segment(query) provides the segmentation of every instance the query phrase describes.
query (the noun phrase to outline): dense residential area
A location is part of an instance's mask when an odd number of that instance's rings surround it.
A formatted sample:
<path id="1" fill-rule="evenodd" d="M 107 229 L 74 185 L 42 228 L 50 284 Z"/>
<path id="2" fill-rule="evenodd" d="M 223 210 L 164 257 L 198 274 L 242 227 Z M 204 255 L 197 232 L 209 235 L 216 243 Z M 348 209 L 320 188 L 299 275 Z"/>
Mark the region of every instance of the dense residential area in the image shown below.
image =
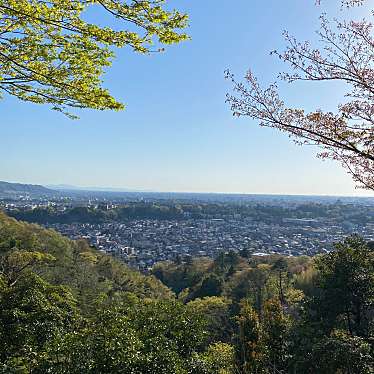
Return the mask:
<path id="1" fill-rule="evenodd" d="M 215 257 L 222 251 L 246 251 L 262 255 L 275 253 L 292 256 L 305 255 L 311 255 L 328 252 L 332 249 L 332 244 L 352 233 L 360 234 L 369 240 L 374 240 L 374 223 L 370 223 L 363 228 L 359 228 L 349 222 L 344 226 L 332 224 L 323 220 L 300 220 L 282 222 L 278 224 L 258 223 L 248 219 L 242 219 L 231 219 L 189 220 L 173 221 L 169 220 L 134 220 L 124 223 L 81 224 L 77 223 L 67 224 L 53 224 L 45 226 L 52 228 L 73 239 L 84 238 L 93 246 L 108 253 L 114 254 L 130 264 L 143 269 L 151 266 L 155 263 L 166 260 L 174 260 L 179 256 L 183 257 L 190 256 L 194 257 L 201 256 Z"/>
<path id="2" fill-rule="evenodd" d="M 148 194 L 146 199 L 142 198 L 133 201 L 133 196 L 124 194 L 120 197 L 98 196 L 88 199 L 81 196 L 65 196 L 57 198 L 40 197 L 31 199 L 20 196 L 10 199 L 3 198 L 0 203 L 7 213 L 21 220 L 41 224 L 47 228 L 51 228 L 73 239 L 84 239 L 92 246 L 103 252 L 116 256 L 131 266 L 143 270 L 148 270 L 157 262 L 189 257 L 208 257 L 215 258 L 220 252 L 235 251 L 260 255 L 279 254 L 290 256 L 306 255 L 310 256 L 331 251 L 333 244 L 352 234 L 358 234 L 369 241 L 374 240 L 374 206 L 369 199 L 344 199 L 318 197 L 306 199 L 295 197 L 281 198 L 254 196 L 233 196 L 211 197 L 191 196 L 187 198 L 176 194 L 173 200 L 162 199 L 156 194 Z"/>

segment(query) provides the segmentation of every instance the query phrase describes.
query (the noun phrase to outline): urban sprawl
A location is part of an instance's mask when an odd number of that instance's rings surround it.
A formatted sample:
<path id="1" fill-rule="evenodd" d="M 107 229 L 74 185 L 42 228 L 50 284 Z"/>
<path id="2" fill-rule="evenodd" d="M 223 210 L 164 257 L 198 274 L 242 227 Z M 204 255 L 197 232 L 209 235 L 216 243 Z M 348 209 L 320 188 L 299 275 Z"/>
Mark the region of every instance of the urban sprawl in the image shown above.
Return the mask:
<path id="1" fill-rule="evenodd" d="M 44 198 L 34 199 L 21 196 L 13 199 L 2 199 L 0 205 L 7 213 L 17 218 L 40 223 L 45 227 L 53 229 L 72 239 L 84 239 L 99 250 L 120 258 L 131 266 L 143 270 L 149 270 L 156 262 L 180 259 L 185 260 L 189 257 L 216 257 L 220 252 L 235 251 L 244 251 L 262 256 L 270 254 L 281 254 L 290 256 L 311 255 L 331 251 L 334 243 L 351 234 L 358 234 L 369 240 L 374 240 L 374 204 L 315 201 L 311 202 L 297 202 L 287 199 L 276 202 L 251 201 L 246 205 L 242 202 L 215 202 L 187 201 L 177 202 L 173 200 L 157 201 L 128 201 L 101 199 L 91 200 L 68 198 L 48 199 Z M 160 217 L 154 217 L 156 207 Z M 50 216 L 45 217 L 45 210 Z M 338 210 L 339 214 L 333 214 Z"/>

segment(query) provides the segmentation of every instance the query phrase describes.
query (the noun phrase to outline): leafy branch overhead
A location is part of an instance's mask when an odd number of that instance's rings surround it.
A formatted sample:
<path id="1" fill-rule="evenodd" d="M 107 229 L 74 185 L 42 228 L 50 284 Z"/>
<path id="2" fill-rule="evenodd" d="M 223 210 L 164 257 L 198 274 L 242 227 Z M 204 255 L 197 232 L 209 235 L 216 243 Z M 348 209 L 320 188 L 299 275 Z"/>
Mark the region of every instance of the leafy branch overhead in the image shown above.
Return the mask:
<path id="1" fill-rule="evenodd" d="M 67 107 L 120 110 L 125 106 L 110 95 L 107 89 L 103 88 L 101 78 L 105 68 L 110 65 L 113 57 L 113 47 L 122 48 L 127 46 L 137 53 L 146 53 L 162 50 L 161 45 L 177 43 L 189 38 L 182 30 L 187 27 L 188 16 L 177 11 L 164 10 L 164 0 L 127 1 L 121 0 L 0 0 L 0 95 L 9 94 L 25 101 L 51 104 L 55 110 L 65 112 Z M 90 11 L 108 13 L 113 19 L 116 29 L 86 21 L 84 16 Z"/>
<path id="2" fill-rule="evenodd" d="M 288 46 L 284 52 L 272 52 L 290 66 L 290 71 L 279 75 L 281 79 L 290 83 L 298 81 L 317 82 L 342 82 L 346 86 L 345 98 L 338 106 L 335 112 L 328 112 L 318 109 L 309 113 L 302 109 L 287 107 L 280 95 L 276 83 L 264 90 L 251 70 L 247 72 L 244 83 L 237 81 L 232 73 L 227 70 L 226 77 L 233 82 L 234 93 L 227 96 L 233 114 L 239 116 L 248 116 L 259 121 L 262 126 L 275 128 L 288 134 L 298 144 L 306 144 L 317 145 L 322 149 L 318 156 L 339 161 L 347 170 L 360 187 L 374 190 L 374 52 L 373 23 L 365 19 L 357 21 L 341 21 L 335 20 L 333 25 L 325 16 L 321 16 L 321 25 L 318 36 L 322 44 L 321 48 L 315 48 L 308 42 L 299 42 L 286 31 L 284 36 Z M 345 6 L 363 5 L 364 1 L 342 1 Z"/>

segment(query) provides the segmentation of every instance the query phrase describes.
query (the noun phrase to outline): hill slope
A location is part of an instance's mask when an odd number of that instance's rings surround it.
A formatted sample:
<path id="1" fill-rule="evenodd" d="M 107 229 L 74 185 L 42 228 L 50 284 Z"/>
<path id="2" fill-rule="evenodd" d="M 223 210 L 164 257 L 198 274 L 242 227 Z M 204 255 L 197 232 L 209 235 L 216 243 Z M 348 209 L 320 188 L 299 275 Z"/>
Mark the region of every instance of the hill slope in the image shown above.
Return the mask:
<path id="1" fill-rule="evenodd" d="M 172 296 L 172 292 L 153 276 L 146 276 L 129 268 L 124 264 L 110 256 L 101 253 L 89 247 L 85 241 L 73 241 L 52 230 L 47 230 L 37 225 L 18 221 L 0 212 L 0 255 L 14 248 L 29 251 L 36 251 L 52 255 L 56 259 L 51 266 L 45 266 L 37 270 L 45 280 L 55 285 L 65 285 L 70 287 L 83 308 L 101 294 L 108 294 L 113 295 L 119 292 L 131 292 L 142 298 L 168 298 Z"/>
<path id="2" fill-rule="evenodd" d="M 0 197 L 13 197 L 21 195 L 32 196 L 38 196 L 51 195 L 56 193 L 56 191 L 47 188 L 40 185 L 24 184 L 16 183 L 12 183 L 0 181 Z"/>

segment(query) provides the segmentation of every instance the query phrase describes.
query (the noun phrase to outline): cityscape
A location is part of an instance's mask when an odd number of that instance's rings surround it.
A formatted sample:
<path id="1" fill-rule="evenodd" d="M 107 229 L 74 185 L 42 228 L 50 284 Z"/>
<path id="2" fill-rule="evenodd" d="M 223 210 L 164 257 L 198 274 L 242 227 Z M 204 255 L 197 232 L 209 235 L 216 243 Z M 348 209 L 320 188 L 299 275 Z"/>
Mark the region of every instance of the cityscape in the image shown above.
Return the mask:
<path id="1" fill-rule="evenodd" d="M 113 255 L 134 268 L 144 271 L 150 270 L 154 264 L 163 261 L 187 260 L 187 258 L 206 257 L 214 258 L 222 252 L 232 251 L 261 256 L 272 254 L 280 254 L 288 256 L 314 255 L 331 251 L 335 243 L 352 234 L 357 234 L 369 241 L 374 241 L 374 204 L 371 198 L 346 198 L 305 196 L 237 195 L 130 193 L 118 193 L 87 191 L 70 191 L 34 190 L 29 193 L 14 192 L 2 195 L 0 206 L 10 215 L 18 219 L 40 224 L 49 229 L 53 229 L 74 240 L 83 239 L 100 251 Z"/>

